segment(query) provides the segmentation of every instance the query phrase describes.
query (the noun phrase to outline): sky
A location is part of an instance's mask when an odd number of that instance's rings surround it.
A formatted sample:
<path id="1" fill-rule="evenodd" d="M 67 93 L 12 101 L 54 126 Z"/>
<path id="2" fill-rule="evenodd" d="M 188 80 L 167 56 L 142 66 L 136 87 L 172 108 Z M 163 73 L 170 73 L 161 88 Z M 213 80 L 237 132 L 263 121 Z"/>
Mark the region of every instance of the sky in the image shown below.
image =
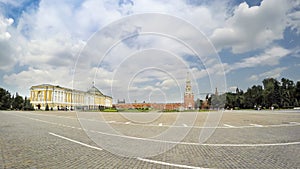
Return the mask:
<path id="1" fill-rule="evenodd" d="M 296 0 L 208 0 L 204 1 L 196 0 L 105 0 L 101 1 L 91 0 L 0 0 L 0 87 L 4 88 L 13 93 L 17 92 L 24 96 L 29 96 L 29 90 L 31 86 L 41 84 L 52 84 L 80 90 L 86 90 L 94 84 L 102 93 L 112 96 L 114 101 L 126 99 L 126 102 L 181 102 L 185 88 L 185 83 L 187 76 L 191 81 L 195 98 L 203 99 L 207 93 L 214 93 L 216 87 L 220 92 L 235 91 L 237 87 L 245 91 L 253 85 L 262 85 L 262 80 L 266 78 L 275 78 L 280 81 L 283 77 L 295 81 L 300 81 L 300 2 Z"/>

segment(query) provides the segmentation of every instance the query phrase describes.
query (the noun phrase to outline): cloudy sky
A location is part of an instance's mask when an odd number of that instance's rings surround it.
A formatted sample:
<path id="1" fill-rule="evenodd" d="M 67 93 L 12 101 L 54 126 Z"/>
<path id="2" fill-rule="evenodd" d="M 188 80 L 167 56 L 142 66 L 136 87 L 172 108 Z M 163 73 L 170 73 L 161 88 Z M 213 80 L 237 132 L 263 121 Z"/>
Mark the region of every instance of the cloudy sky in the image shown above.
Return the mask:
<path id="1" fill-rule="evenodd" d="M 205 1 L 191 0 L 101 0 L 0 0 L 0 86 L 7 89 L 13 93 L 18 92 L 24 96 L 29 94 L 29 88 L 33 85 L 48 83 L 83 90 L 88 89 L 94 83 L 105 94 L 113 96 L 115 100 L 124 98 L 128 101 L 179 102 L 184 91 L 184 84 L 188 71 L 192 81 L 195 97 L 202 98 L 208 93 L 213 93 L 216 87 L 222 92 L 227 91 L 234 91 L 236 87 L 245 90 L 253 85 L 260 84 L 264 78 L 273 77 L 279 80 L 283 77 L 296 81 L 300 81 L 300 3 L 296 0 L 209 0 Z"/>

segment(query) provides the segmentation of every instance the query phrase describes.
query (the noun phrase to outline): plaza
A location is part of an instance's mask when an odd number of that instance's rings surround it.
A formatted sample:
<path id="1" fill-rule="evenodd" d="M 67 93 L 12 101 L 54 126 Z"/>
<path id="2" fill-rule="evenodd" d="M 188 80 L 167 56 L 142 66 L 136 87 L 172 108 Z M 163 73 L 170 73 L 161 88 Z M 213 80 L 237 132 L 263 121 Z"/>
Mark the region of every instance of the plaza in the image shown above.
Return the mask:
<path id="1" fill-rule="evenodd" d="M 149 112 L 145 113 L 139 112 L 110 113 L 98 112 L 52 111 L 34 111 L 30 112 L 12 111 L 1 111 L 0 126 L 1 149 L 0 164 L 1 168 L 298 168 L 300 164 L 300 114 L 299 110 L 255 111 L 246 110 L 242 111 L 224 111 L 220 119 L 207 117 L 218 112 L 175 112 L 169 113 Z M 179 141 L 174 141 L 172 137 L 168 138 L 155 138 L 171 128 L 179 132 L 185 130 L 189 132 Z M 203 143 L 199 143 L 199 134 L 206 128 L 214 129 L 212 135 Z M 166 150 L 147 157 L 147 151 L 152 151 L 158 144 Z M 138 150 L 141 146 L 150 147 L 142 152 L 133 152 L 130 146 L 132 141 Z M 189 119 L 196 117 L 190 124 L 178 120 L 179 116 Z M 104 131 L 106 125 L 116 132 Z M 216 122 L 217 126 L 212 127 L 206 125 Z M 175 138 L 177 133 L 173 133 Z"/>

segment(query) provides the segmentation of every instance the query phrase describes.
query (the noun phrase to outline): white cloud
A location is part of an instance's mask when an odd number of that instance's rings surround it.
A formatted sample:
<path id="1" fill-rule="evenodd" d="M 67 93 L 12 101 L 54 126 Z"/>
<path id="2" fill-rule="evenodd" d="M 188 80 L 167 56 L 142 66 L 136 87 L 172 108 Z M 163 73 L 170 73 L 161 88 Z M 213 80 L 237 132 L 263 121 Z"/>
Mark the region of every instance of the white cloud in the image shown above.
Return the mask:
<path id="1" fill-rule="evenodd" d="M 285 57 L 293 51 L 277 46 L 274 47 L 270 48 L 265 50 L 264 53 L 261 54 L 256 56 L 249 57 L 244 59 L 240 62 L 235 63 L 231 65 L 226 64 L 226 72 L 229 72 L 237 69 L 244 68 L 248 68 L 260 66 L 266 66 L 264 65 L 270 66 L 274 66 L 279 64 L 280 59 L 284 58 Z"/>
<path id="2" fill-rule="evenodd" d="M 66 70 L 62 68 L 48 69 L 49 70 L 41 69 L 35 69 L 29 66 L 28 70 L 25 70 L 18 73 L 14 73 L 9 75 L 5 75 L 3 78 L 4 82 L 9 85 L 15 87 L 20 93 L 28 95 L 29 90 L 30 86 L 34 85 L 47 83 L 51 84 L 55 84 L 63 86 L 70 87 L 71 85 L 71 79 L 70 72 L 66 72 Z"/>
<path id="3" fill-rule="evenodd" d="M 69 87 L 72 80 L 74 65 L 78 54 L 93 33 L 110 23 L 127 15 L 147 12 L 162 13 L 177 16 L 191 23 L 204 33 L 202 39 L 194 37 L 195 33 L 181 24 L 172 23 L 164 24 L 162 20 L 152 18 L 139 22 L 144 24 L 145 28 L 137 28 L 141 31 L 154 30 L 158 27 L 163 32 L 176 34 L 182 40 L 193 43 L 199 48 L 202 63 L 205 69 L 193 61 L 180 56 L 193 53 L 181 43 L 168 37 L 161 37 L 153 35 L 144 35 L 133 38 L 127 44 L 122 42 L 104 59 L 100 68 L 96 68 L 101 58 L 92 53 L 107 49 L 105 45 L 115 41 L 112 36 L 101 37 L 101 43 L 87 46 L 88 52 L 82 53 L 84 57 L 79 58 L 75 74 L 75 87 L 85 91 L 95 80 L 97 86 L 108 94 L 112 83 L 117 97 L 126 95 L 127 89 L 126 82 L 138 71 L 149 66 L 161 68 L 175 77 L 179 84 L 184 84 L 186 73 L 190 68 L 195 81 L 204 77 L 216 75 L 215 79 L 224 74 L 223 66 L 229 71 L 241 68 L 263 65 L 277 65 L 280 59 L 286 56 L 289 51 L 279 47 L 271 47 L 263 54 L 246 59 L 233 65 L 225 64 L 220 64 L 217 60 L 210 57 L 214 50 L 208 46 L 206 35 L 212 35 L 211 38 L 218 48 L 231 47 L 235 53 L 267 46 L 274 40 L 282 38 L 282 32 L 286 26 L 285 12 L 291 7 L 284 1 L 279 1 L 273 4 L 268 0 L 263 1 L 262 6 L 249 8 L 244 2 L 234 10 L 233 16 L 228 18 L 228 1 L 214 2 L 199 6 L 194 6 L 183 0 L 175 0 L 170 3 L 163 1 L 155 1 L 141 0 L 135 1 L 133 5 L 129 3 L 120 5 L 115 1 L 106 0 L 102 1 L 87 0 L 83 2 L 49 1 L 41 0 L 36 10 L 27 10 L 23 12 L 15 28 L 11 28 L 12 20 L 5 18 L 0 18 L 0 38 L 10 43 L 0 43 L 0 69 L 8 70 L 15 66 L 24 66 L 24 70 L 12 71 L 7 73 L 3 78 L 5 83 L 13 86 L 17 84 L 20 90 L 26 86 L 26 90 L 31 85 L 39 83 L 55 83 Z M 166 74 L 156 71 L 150 71 L 152 76 L 148 74 L 134 79 L 138 83 L 150 83 L 156 80 L 161 90 L 173 90 L 175 85 Z M 290 25 L 296 28 L 298 15 L 296 12 L 288 14 L 290 18 L 294 18 Z M 145 54 L 143 52 L 147 48 L 162 49 L 162 51 Z M 145 85 L 144 89 L 153 90 L 158 87 L 154 85 Z M 22 4 L 17 1 L 3 1 L 18 6 Z M 125 31 L 136 31 L 125 26 L 121 28 Z M 111 29 L 113 36 L 117 31 Z M 163 50 L 171 52 L 168 56 Z M 159 24 L 153 21 L 160 21 Z M 118 76 L 113 79 L 114 75 Z M 94 79 L 96 71 L 96 79 Z"/>
<path id="4" fill-rule="evenodd" d="M 289 25 L 288 13 L 294 6 L 295 2 L 291 1 L 281 0 L 263 0 L 260 6 L 255 6 L 249 7 L 246 2 L 242 3 L 234 10 L 233 15 L 226 20 L 226 24 L 222 27 L 216 29 L 211 36 L 213 43 L 219 50 L 223 48 L 232 48 L 232 53 L 242 53 L 253 50 L 267 47 L 269 45 L 275 40 L 282 39 L 284 31 Z"/>
<path id="5" fill-rule="evenodd" d="M 7 72 L 10 71 L 17 62 L 22 55 L 24 51 L 23 50 L 23 46 L 24 38 L 12 25 L 14 21 L 14 20 L 10 18 L 6 18 L 0 14 L 0 70 Z"/>
<path id="6" fill-rule="evenodd" d="M 289 24 L 291 27 L 291 28 L 296 30 L 299 35 L 300 31 L 300 11 L 295 10 L 295 11 L 290 13 L 289 15 L 288 13 Z M 300 6 L 300 2 L 298 0 L 297 5 L 295 2 L 295 6 Z"/>
<path id="7" fill-rule="evenodd" d="M 281 77 L 281 73 L 286 70 L 287 70 L 287 67 L 280 67 L 273 69 L 269 71 L 259 74 L 257 74 L 251 75 L 249 79 L 247 80 L 252 81 L 258 81 L 259 79 L 272 78 L 277 78 Z"/>
<path id="8" fill-rule="evenodd" d="M 236 92 L 236 89 L 239 87 L 235 86 L 231 86 L 229 87 L 228 88 L 228 92 Z"/>
<path id="9" fill-rule="evenodd" d="M 0 16 L 0 41 L 7 40 L 11 38 L 11 34 L 7 31 L 8 27 L 12 25 L 14 21 L 12 18 L 5 18 L 2 16 Z"/>

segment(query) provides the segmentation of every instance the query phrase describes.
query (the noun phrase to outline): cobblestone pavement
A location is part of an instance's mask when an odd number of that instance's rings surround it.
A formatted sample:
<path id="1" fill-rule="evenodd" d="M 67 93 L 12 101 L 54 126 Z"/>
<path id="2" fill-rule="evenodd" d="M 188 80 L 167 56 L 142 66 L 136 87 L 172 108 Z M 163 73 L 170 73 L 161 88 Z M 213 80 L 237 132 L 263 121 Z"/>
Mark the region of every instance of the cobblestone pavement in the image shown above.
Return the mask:
<path id="1" fill-rule="evenodd" d="M 108 113 L 86 112 L 86 119 L 78 119 L 76 112 L 42 111 L 27 112 L 7 111 L 0 111 L 0 168 L 123 168 L 244 168 L 300 168 L 300 112 L 294 111 L 243 111 L 225 112 L 212 136 L 203 144 L 198 143 L 199 133 L 204 129 L 203 125 L 208 113 L 199 112 L 192 127 L 188 124 L 176 124 L 176 131 L 191 129 L 187 135 L 180 143 L 174 142 L 171 138 L 160 141 L 151 138 L 169 129 L 176 120 L 177 113 L 160 114 L 158 118 L 146 123 L 140 123 L 130 120 L 129 115 L 136 119 L 143 118 L 152 118 L 152 113 L 146 114 L 129 113 L 124 116 L 117 113 Z M 137 140 L 146 144 L 150 142 L 165 145 L 173 145 L 172 149 L 167 149 L 163 153 L 150 157 L 125 157 L 112 153 L 107 149 L 96 144 L 91 138 L 89 133 L 97 129 L 83 127 L 83 122 L 101 124 L 108 124 L 115 130 L 119 132 L 121 136 L 110 135 L 102 131 L 95 134 L 101 139 L 112 141 L 120 136 L 124 140 Z M 129 151 L 126 147 L 115 147 L 124 151 Z M 158 114 L 153 113 L 153 118 Z"/>

